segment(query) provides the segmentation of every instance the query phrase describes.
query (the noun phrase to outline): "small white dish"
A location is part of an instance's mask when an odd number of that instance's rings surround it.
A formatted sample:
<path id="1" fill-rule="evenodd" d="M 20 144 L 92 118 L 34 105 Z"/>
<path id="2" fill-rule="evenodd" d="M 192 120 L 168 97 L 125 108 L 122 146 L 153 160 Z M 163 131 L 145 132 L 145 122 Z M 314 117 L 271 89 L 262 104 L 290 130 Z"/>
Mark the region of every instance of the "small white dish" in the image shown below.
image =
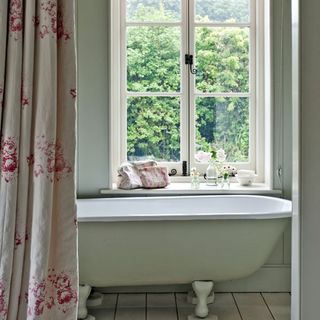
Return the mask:
<path id="1" fill-rule="evenodd" d="M 253 174 L 255 175 L 240 175 L 240 177 L 237 173 L 236 178 L 237 180 L 241 186 L 251 186 L 253 183 L 255 179 L 255 177 L 258 175 Z"/>
<path id="2" fill-rule="evenodd" d="M 243 177 L 241 176 L 245 177 L 244 176 L 248 177 L 248 176 L 252 177 L 255 176 L 255 171 L 253 170 L 245 170 L 241 169 L 243 170 L 238 170 L 237 175 Z"/>

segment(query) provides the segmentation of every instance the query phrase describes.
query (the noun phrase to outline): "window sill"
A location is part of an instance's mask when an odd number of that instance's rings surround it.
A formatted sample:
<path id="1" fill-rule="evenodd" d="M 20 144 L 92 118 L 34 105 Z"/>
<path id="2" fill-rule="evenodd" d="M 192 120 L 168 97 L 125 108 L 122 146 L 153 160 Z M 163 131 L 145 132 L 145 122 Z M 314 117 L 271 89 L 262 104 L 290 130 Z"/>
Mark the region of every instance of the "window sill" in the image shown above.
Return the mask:
<path id="1" fill-rule="evenodd" d="M 172 183 L 165 188 L 159 189 L 137 189 L 129 190 L 117 189 L 115 184 L 112 189 L 101 189 L 100 192 L 103 195 L 113 195 L 118 196 L 126 195 L 124 196 L 145 195 L 200 195 L 223 194 L 251 194 L 276 195 L 280 196 L 282 194 L 281 190 L 276 190 L 272 189 L 267 185 L 263 183 L 256 183 L 251 186 L 241 186 L 237 183 L 230 183 L 230 189 L 221 189 L 220 186 L 208 186 L 204 183 L 201 183 L 199 189 L 191 189 L 190 183 Z"/>

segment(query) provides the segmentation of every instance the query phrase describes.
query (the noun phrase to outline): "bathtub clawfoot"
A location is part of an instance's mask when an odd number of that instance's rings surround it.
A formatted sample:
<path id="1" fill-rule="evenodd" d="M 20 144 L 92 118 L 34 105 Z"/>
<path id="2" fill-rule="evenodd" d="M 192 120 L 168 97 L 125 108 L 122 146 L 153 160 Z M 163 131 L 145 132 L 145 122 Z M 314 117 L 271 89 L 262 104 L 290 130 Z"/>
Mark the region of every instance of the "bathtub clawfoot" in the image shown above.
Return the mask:
<path id="1" fill-rule="evenodd" d="M 80 285 L 79 288 L 79 292 L 78 311 L 78 319 L 90 320 L 94 320 L 96 319 L 92 316 L 88 315 L 87 302 L 89 296 L 91 291 L 91 287 L 88 285 Z"/>
<path id="2" fill-rule="evenodd" d="M 213 282 L 211 281 L 193 281 L 192 286 L 197 298 L 197 304 L 195 308 L 195 313 L 194 315 L 190 315 L 188 316 L 188 320 L 196 320 L 200 319 L 213 320 L 218 320 L 217 316 L 213 315 L 209 315 L 209 310 L 207 305 L 208 303 L 208 298 L 212 290 L 213 286 Z"/>
<path id="3" fill-rule="evenodd" d="M 189 291 L 187 295 L 187 302 L 191 304 L 196 305 L 198 304 L 198 299 L 194 292 L 195 291 Z M 207 304 L 211 304 L 214 303 L 215 297 L 214 291 L 213 290 L 207 298 Z"/>

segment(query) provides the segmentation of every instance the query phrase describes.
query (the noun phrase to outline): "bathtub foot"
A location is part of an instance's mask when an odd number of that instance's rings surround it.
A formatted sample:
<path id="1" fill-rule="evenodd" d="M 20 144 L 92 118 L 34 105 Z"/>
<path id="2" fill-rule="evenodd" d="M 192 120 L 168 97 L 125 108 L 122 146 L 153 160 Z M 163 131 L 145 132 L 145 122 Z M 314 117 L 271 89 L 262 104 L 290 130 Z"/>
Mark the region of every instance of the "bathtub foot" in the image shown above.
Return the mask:
<path id="1" fill-rule="evenodd" d="M 218 320 L 218 317 L 215 315 L 208 315 L 207 317 L 203 318 L 198 317 L 194 315 L 189 315 L 187 319 L 190 320 L 197 320 L 201 319 L 206 320 Z"/>
<path id="2" fill-rule="evenodd" d="M 198 299 L 194 292 L 195 291 L 189 291 L 187 297 L 187 302 L 191 304 L 196 305 L 198 304 Z M 213 290 L 207 298 L 207 304 L 211 304 L 214 303 L 215 295 Z"/>
<path id="3" fill-rule="evenodd" d="M 192 315 L 188 316 L 188 320 L 204 319 L 209 320 L 217 320 L 217 316 L 211 315 L 209 315 L 209 310 L 207 305 L 208 303 L 208 298 L 212 290 L 213 286 L 213 282 L 211 281 L 193 281 L 192 286 L 197 298 L 197 304 L 195 308 L 195 312 L 194 315 Z"/>
<path id="4" fill-rule="evenodd" d="M 92 320 L 96 320 L 95 319 L 93 316 L 88 315 L 87 302 L 89 296 L 91 291 L 91 287 L 88 285 L 80 285 L 79 288 L 79 292 L 78 311 L 78 319 Z"/>
<path id="5" fill-rule="evenodd" d="M 100 306 L 102 304 L 103 298 L 104 297 L 102 293 L 96 292 L 92 293 L 91 291 L 91 293 L 87 300 L 86 306 L 90 308 Z"/>

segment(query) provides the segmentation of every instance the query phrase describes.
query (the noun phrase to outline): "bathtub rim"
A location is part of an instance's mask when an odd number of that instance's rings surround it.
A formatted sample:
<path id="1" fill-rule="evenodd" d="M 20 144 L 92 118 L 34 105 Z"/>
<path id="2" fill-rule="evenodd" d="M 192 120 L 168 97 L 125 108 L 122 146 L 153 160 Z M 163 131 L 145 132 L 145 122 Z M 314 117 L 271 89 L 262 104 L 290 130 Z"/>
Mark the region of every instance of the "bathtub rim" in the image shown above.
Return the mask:
<path id="1" fill-rule="evenodd" d="M 253 195 L 207 195 L 187 196 L 167 196 L 145 197 L 134 197 L 112 198 L 104 198 L 78 199 L 77 201 L 78 213 L 81 203 L 99 202 L 132 201 L 136 201 L 158 199 L 176 199 L 180 200 L 194 198 L 242 198 L 249 198 L 262 199 L 272 201 L 281 202 L 287 205 L 289 207 L 279 212 L 272 212 L 268 211 L 256 213 L 251 212 L 247 213 L 246 212 L 240 213 L 235 212 L 221 213 L 203 213 L 199 212 L 195 214 L 176 213 L 174 214 L 137 214 L 137 213 L 130 215 L 108 215 L 103 216 L 92 213 L 91 215 L 78 214 L 78 222 L 124 222 L 159 221 L 178 221 L 207 220 L 238 220 L 253 219 L 262 220 L 269 219 L 292 218 L 292 201 L 281 198 L 267 196 Z"/>

